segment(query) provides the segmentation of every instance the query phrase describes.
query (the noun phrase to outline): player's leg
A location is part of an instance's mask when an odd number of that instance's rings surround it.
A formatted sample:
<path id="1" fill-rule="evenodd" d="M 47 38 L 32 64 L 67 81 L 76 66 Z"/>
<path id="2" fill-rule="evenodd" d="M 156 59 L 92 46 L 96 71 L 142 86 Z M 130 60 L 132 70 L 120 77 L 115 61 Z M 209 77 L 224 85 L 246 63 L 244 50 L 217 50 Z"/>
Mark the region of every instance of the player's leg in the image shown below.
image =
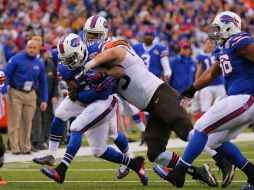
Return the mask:
<path id="1" fill-rule="evenodd" d="M 175 183 L 178 187 L 182 187 L 184 183 L 184 178 L 185 174 L 190 166 L 194 160 L 203 150 L 208 140 L 208 134 L 226 130 L 232 130 L 247 123 L 251 121 L 251 117 L 252 111 L 251 111 L 254 98 L 250 96 L 246 95 L 239 95 L 235 96 L 232 96 L 225 98 L 218 102 L 209 109 L 196 123 L 194 127 L 195 131 L 185 151 L 177 168 L 171 172 L 168 176 L 169 181 Z M 226 156 L 228 155 L 220 152 L 223 151 L 216 149 L 218 153 L 225 157 L 229 161 L 233 164 L 237 162 L 236 159 L 240 162 L 239 158 Z M 229 152 L 233 153 L 233 150 L 229 150 Z"/>
<path id="2" fill-rule="evenodd" d="M 79 114 L 84 110 L 84 107 L 78 104 L 73 102 L 67 97 L 66 97 L 56 110 L 55 115 L 53 119 L 50 127 L 49 144 L 49 150 L 47 155 L 42 155 L 44 156 L 34 158 L 33 161 L 34 162 L 38 164 L 44 165 L 48 165 L 53 166 L 55 163 L 55 157 L 61 140 L 64 132 L 64 124 L 66 120 Z"/>
<path id="3" fill-rule="evenodd" d="M 119 115 L 118 117 L 119 112 L 117 108 L 116 114 L 109 120 L 109 139 L 111 139 L 113 140 L 115 144 L 121 152 L 130 158 L 133 158 L 133 154 L 129 147 L 127 138 L 122 131 L 119 130 L 119 120 L 118 122 Z M 117 172 L 117 178 L 120 179 L 121 179 L 127 176 L 129 172 L 129 168 L 128 167 L 124 165 L 120 165 L 120 167 Z"/>
<path id="4" fill-rule="evenodd" d="M 169 136 L 167 136 L 171 130 L 175 132 L 180 139 L 187 141 L 189 136 L 189 134 L 192 129 L 192 124 L 185 110 L 176 102 L 177 94 L 172 88 L 166 86 L 164 89 L 162 87 L 153 97 L 152 101 L 157 100 L 155 104 L 152 105 L 149 111 L 150 117 L 147 126 L 145 136 L 145 140 L 148 146 L 148 157 L 150 161 L 154 161 L 157 163 L 167 167 L 173 168 L 177 164 L 179 160 L 179 156 L 174 153 L 170 152 L 165 152 L 165 148 L 167 144 Z M 206 164 L 205 166 L 197 167 L 192 166 L 191 170 L 188 171 L 190 175 L 192 175 L 194 179 L 197 179 L 202 181 L 210 186 L 217 186 L 217 180 L 210 172 L 209 168 Z M 162 177 L 160 174 L 160 169 L 156 170 L 155 166 L 155 172 Z"/>

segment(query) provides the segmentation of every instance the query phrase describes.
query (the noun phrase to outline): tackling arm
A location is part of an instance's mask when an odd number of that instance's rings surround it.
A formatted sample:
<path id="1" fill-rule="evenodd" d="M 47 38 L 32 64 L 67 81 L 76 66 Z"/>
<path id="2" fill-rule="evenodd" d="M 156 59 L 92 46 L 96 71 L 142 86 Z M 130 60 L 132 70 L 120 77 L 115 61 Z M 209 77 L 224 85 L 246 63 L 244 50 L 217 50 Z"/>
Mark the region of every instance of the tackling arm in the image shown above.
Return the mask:
<path id="1" fill-rule="evenodd" d="M 85 72 L 90 69 L 94 68 L 106 63 L 113 62 L 117 64 L 119 64 L 124 58 L 126 54 L 126 50 L 123 49 L 125 48 L 119 47 L 114 47 L 109 49 L 108 49 L 99 54 L 93 59 L 86 63 L 84 67 L 85 67 L 84 70 Z"/>

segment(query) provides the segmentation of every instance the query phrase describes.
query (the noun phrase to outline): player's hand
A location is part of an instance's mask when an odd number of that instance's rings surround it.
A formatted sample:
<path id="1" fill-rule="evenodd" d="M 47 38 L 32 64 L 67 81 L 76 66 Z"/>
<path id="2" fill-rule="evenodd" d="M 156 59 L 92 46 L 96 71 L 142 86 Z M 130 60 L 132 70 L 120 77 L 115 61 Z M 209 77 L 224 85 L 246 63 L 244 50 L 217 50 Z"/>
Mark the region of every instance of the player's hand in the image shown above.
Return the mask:
<path id="1" fill-rule="evenodd" d="M 178 99 L 178 101 L 182 107 L 186 108 L 190 106 L 191 104 L 191 100 L 195 94 L 196 90 L 197 91 L 193 85 L 190 86 L 190 87 L 185 90 L 184 91 L 180 96 Z"/>
<path id="2" fill-rule="evenodd" d="M 101 72 L 94 70 L 88 70 L 84 75 L 84 76 L 86 80 L 87 81 L 93 84 L 97 84 L 102 82 L 104 79 L 108 77 L 108 74 L 105 72 Z"/>
<path id="3" fill-rule="evenodd" d="M 96 86 L 96 91 L 99 93 L 104 91 L 110 88 L 110 89 L 114 89 L 114 88 L 116 85 L 116 79 L 112 76 L 107 76 L 101 83 Z"/>
<path id="4" fill-rule="evenodd" d="M 72 102 L 73 100 L 73 102 L 77 100 L 78 96 L 78 94 L 77 90 L 69 90 L 68 95 L 71 100 Z"/>
<path id="5" fill-rule="evenodd" d="M 41 102 L 40 107 L 41 111 L 45 111 L 47 108 L 47 102 Z"/>

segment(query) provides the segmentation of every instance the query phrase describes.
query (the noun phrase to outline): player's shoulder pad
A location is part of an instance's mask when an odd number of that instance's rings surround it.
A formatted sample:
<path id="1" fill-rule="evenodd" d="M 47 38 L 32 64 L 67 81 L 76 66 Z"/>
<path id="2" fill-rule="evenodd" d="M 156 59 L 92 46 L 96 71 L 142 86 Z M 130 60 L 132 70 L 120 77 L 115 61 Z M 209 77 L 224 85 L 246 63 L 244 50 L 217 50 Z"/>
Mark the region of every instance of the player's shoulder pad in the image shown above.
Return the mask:
<path id="1" fill-rule="evenodd" d="M 235 35 L 231 38 L 229 42 L 229 46 L 234 49 L 238 49 L 245 45 L 250 44 L 248 43 L 253 43 L 254 41 L 253 37 L 251 37 L 249 33 L 245 32 L 240 32 L 242 33 L 239 33 Z"/>
<path id="2" fill-rule="evenodd" d="M 103 51 L 107 49 L 108 49 L 119 46 L 124 46 L 130 49 L 131 49 L 131 46 L 127 41 L 123 40 L 118 40 L 116 41 L 111 41 L 107 42 L 103 45 L 102 50 Z"/>
<path id="3" fill-rule="evenodd" d="M 69 80 L 73 78 L 74 70 L 70 70 L 66 68 L 63 64 L 59 63 L 58 62 L 57 69 L 58 75 L 61 76 L 62 79 L 65 80 Z"/>

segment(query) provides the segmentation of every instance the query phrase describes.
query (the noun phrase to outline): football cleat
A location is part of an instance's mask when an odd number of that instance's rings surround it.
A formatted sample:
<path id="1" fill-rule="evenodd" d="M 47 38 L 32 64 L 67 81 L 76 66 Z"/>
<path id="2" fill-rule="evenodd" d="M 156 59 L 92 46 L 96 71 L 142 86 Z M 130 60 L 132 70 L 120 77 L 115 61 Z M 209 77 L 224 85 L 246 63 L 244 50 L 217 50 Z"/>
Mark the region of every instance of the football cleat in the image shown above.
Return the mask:
<path id="1" fill-rule="evenodd" d="M 247 183 L 242 186 L 240 190 L 254 190 L 254 186 L 247 182 Z"/>
<path id="2" fill-rule="evenodd" d="M 197 167 L 196 167 L 195 171 L 192 176 L 194 177 L 191 177 L 195 180 L 197 180 L 201 182 L 206 184 L 211 187 L 218 187 L 218 183 L 216 178 L 211 172 L 209 165 L 205 164 L 201 165 L 203 166 Z"/>
<path id="3" fill-rule="evenodd" d="M 64 182 L 65 174 L 61 175 L 54 169 L 56 168 L 41 168 L 40 171 L 46 176 L 56 181 L 57 183 L 62 184 Z"/>
<path id="4" fill-rule="evenodd" d="M 236 167 L 229 162 L 225 159 L 223 159 L 216 163 L 216 164 L 222 172 L 223 176 L 222 183 L 222 188 L 226 188 L 231 182 L 233 180 L 235 169 Z"/>
<path id="5" fill-rule="evenodd" d="M 124 165 L 121 165 L 117 172 L 117 177 L 118 179 L 122 179 L 128 175 L 130 170 L 129 168 Z"/>
<path id="6" fill-rule="evenodd" d="M 51 155 L 47 155 L 40 157 L 36 158 L 35 157 L 32 161 L 37 164 L 46 165 L 53 166 L 57 163 L 56 162 L 55 158 Z"/>
<path id="7" fill-rule="evenodd" d="M 159 165 L 155 165 L 154 167 L 153 165 L 153 171 L 163 179 L 165 180 L 167 176 L 169 171 L 167 172 L 163 169 L 165 168 L 161 168 Z"/>
<path id="8" fill-rule="evenodd" d="M 144 157 L 137 157 L 132 160 L 137 164 L 137 166 L 138 170 L 136 172 L 138 175 L 142 184 L 145 186 L 149 185 L 148 184 L 148 178 L 145 168 L 144 164 L 145 165 L 144 159 L 145 161 Z"/>

